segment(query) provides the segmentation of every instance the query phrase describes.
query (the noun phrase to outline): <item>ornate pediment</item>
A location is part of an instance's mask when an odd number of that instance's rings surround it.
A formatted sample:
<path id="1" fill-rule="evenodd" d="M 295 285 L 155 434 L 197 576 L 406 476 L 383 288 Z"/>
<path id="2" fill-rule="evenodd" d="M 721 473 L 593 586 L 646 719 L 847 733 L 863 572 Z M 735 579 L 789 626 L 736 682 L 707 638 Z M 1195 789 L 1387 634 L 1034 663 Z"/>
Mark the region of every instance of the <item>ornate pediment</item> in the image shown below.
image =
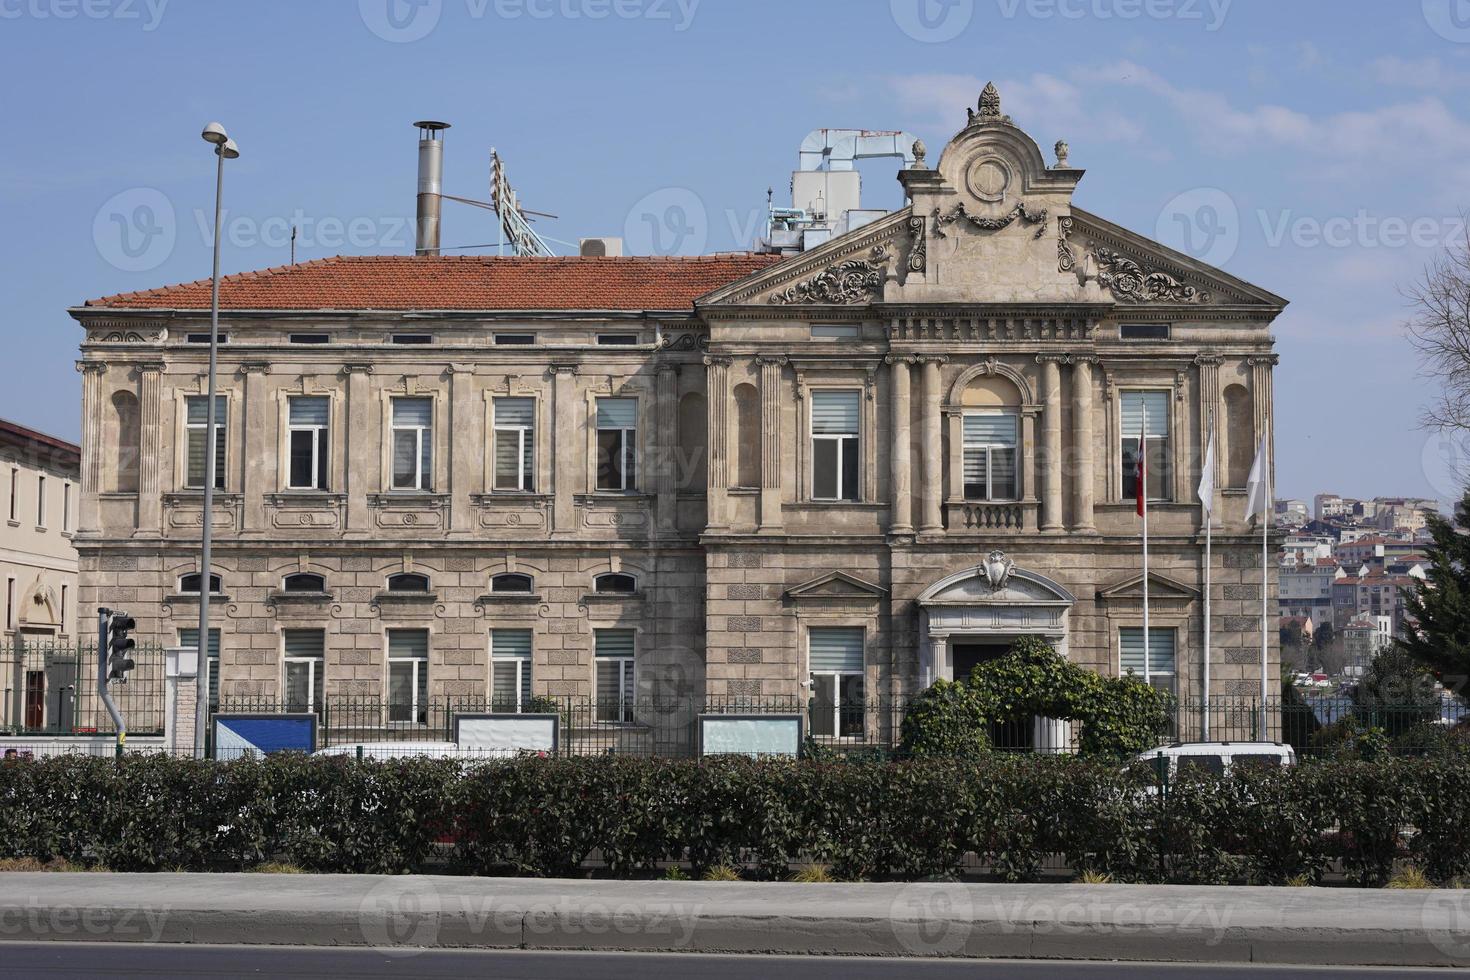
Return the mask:
<path id="1" fill-rule="evenodd" d="M 981 564 L 947 576 L 921 594 L 918 601 L 925 606 L 1000 604 L 1041 606 L 1070 606 L 1076 598 L 1061 585 L 1042 575 L 1018 567 L 1002 552 L 992 551 Z"/>
<path id="2" fill-rule="evenodd" d="M 1168 601 L 1189 601 L 1200 597 L 1200 592 L 1192 587 L 1173 579 L 1151 572 L 1149 576 L 1149 593 L 1150 603 L 1157 600 Z M 1126 578 L 1098 591 L 1097 595 L 1098 601 L 1136 601 L 1141 603 L 1143 592 L 1142 586 L 1143 578 L 1141 573 Z"/>
<path id="3" fill-rule="evenodd" d="M 856 600 L 870 602 L 880 600 L 888 594 L 888 590 L 841 571 L 835 571 L 788 589 L 784 595 L 791 601 L 816 600 Z"/>

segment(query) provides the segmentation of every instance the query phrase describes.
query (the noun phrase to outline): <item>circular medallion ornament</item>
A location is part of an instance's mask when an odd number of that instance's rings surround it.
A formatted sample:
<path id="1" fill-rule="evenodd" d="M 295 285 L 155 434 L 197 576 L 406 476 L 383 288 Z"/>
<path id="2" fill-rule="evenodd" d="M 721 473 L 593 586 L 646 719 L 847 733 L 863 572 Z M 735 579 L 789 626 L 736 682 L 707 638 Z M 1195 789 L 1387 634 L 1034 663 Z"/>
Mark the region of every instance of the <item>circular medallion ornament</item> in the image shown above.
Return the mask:
<path id="1" fill-rule="evenodd" d="M 1011 180 L 1011 169 L 1002 161 L 993 157 L 979 160 L 970 167 L 967 176 L 967 184 L 972 194 L 981 201 L 995 203 L 1003 200 Z"/>

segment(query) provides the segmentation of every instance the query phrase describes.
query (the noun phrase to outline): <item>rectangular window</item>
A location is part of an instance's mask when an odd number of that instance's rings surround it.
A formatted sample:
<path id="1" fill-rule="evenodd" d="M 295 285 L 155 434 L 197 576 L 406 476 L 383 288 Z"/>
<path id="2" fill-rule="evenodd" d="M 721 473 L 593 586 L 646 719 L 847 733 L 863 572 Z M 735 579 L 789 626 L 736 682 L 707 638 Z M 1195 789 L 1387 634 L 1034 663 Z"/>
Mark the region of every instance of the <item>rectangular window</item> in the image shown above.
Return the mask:
<path id="1" fill-rule="evenodd" d="M 633 720 L 635 657 L 635 631 L 626 629 L 595 629 L 596 717 L 598 721 L 629 722 Z"/>
<path id="2" fill-rule="evenodd" d="M 192 396 L 187 398 L 186 417 L 187 453 L 185 488 L 202 490 L 205 485 L 207 463 L 206 436 L 208 401 L 207 396 Z M 223 489 L 225 485 L 227 410 L 227 396 L 216 396 L 215 407 L 214 452 L 215 458 L 214 489 Z"/>
<path id="3" fill-rule="evenodd" d="M 60 632 L 64 634 L 66 631 L 66 624 L 68 593 L 68 588 L 67 584 L 62 584 L 60 595 L 60 607 L 58 612 Z"/>
<path id="4" fill-rule="evenodd" d="M 220 630 L 212 627 L 209 631 L 209 644 L 204 665 L 208 671 L 208 689 L 209 707 L 211 711 L 217 710 L 219 706 L 220 644 Z M 183 647 L 198 648 L 198 632 L 197 628 L 182 628 L 178 630 L 179 646 Z"/>
<path id="5" fill-rule="evenodd" d="M 426 334 L 393 334 L 390 339 L 392 344 L 403 345 L 427 345 L 432 344 L 433 340 L 432 335 Z"/>
<path id="6" fill-rule="evenodd" d="M 289 398 L 288 417 L 289 489 L 328 489 L 327 473 L 329 464 L 328 439 L 330 412 L 330 398 L 323 396 L 307 396 Z"/>
<path id="7" fill-rule="evenodd" d="M 819 500 L 859 500 L 860 442 L 860 391 L 815 391 L 811 398 L 812 480 L 812 496 Z"/>
<path id="8" fill-rule="evenodd" d="M 1136 467 L 1141 429 L 1146 419 L 1147 430 L 1143 433 L 1146 443 L 1147 496 L 1149 500 L 1170 500 L 1172 486 L 1171 471 L 1172 457 L 1169 439 L 1171 394 L 1167 391 L 1125 391 L 1121 395 L 1121 449 L 1123 500 L 1133 499 L 1137 496 Z"/>
<path id="9" fill-rule="evenodd" d="M 1149 631 L 1148 656 L 1149 679 L 1152 686 L 1172 692 L 1174 688 L 1176 665 L 1174 629 L 1151 627 Z M 1141 681 L 1144 677 L 1144 656 L 1143 629 L 1139 627 L 1123 627 L 1119 629 L 1120 651 L 1120 673 L 1126 673 L 1130 671 Z"/>
<path id="10" fill-rule="evenodd" d="M 45 527 L 46 523 L 46 477 L 43 475 L 37 477 L 37 488 L 38 492 L 37 501 L 36 523 L 38 527 Z"/>
<path id="11" fill-rule="evenodd" d="M 13 522 L 18 521 L 18 487 L 19 469 L 16 467 L 12 467 L 10 475 L 9 520 Z"/>
<path id="12" fill-rule="evenodd" d="M 14 626 L 15 586 L 16 579 L 12 578 L 8 578 L 6 592 L 6 630 L 13 630 Z"/>
<path id="13" fill-rule="evenodd" d="M 1168 340 L 1170 336 L 1170 323 L 1144 323 L 1142 324 L 1120 324 L 1120 340 Z"/>
<path id="14" fill-rule="evenodd" d="M 392 399 L 392 490 L 431 490 L 433 401 L 429 398 L 412 397 Z"/>
<path id="15" fill-rule="evenodd" d="M 293 333 L 288 336 L 288 342 L 292 344 L 313 345 L 324 345 L 330 343 L 330 335 L 323 333 Z"/>
<path id="16" fill-rule="evenodd" d="M 811 336 L 815 339 L 847 339 L 856 340 L 860 338 L 860 326 L 856 324 L 814 324 L 811 328 Z"/>
<path id="17" fill-rule="evenodd" d="M 535 402 L 533 398 L 509 397 L 493 399 L 493 457 L 494 463 L 493 490 L 528 491 L 534 490 L 534 438 Z"/>
<path id="18" fill-rule="evenodd" d="M 496 333 L 494 336 L 494 342 L 496 346 L 529 346 L 535 344 L 535 338 L 533 334 L 508 334 Z"/>
<path id="19" fill-rule="evenodd" d="M 532 631 L 527 629 L 493 629 L 491 633 L 491 678 L 492 710 L 498 712 L 517 712 L 525 710 L 531 698 Z"/>
<path id="20" fill-rule="evenodd" d="M 636 334 L 598 334 L 596 338 L 596 344 L 603 346 L 632 346 L 637 344 L 638 339 Z"/>
<path id="21" fill-rule="evenodd" d="M 965 498 L 971 500 L 1014 500 L 1019 496 L 1017 485 L 1017 415 L 1005 413 L 976 413 L 963 415 L 963 461 Z"/>
<path id="22" fill-rule="evenodd" d="M 814 627 L 809 630 L 809 667 L 812 681 L 811 720 L 811 735 L 816 736 L 862 737 L 864 731 L 864 630 L 860 627 Z"/>
<path id="23" fill-rule="evenodd" d="M 186 343 L 193 345 L 209 345 L 212 336 L 208 333 L 190 333 L 186 335 Z M 217 336 L 217 342 L 220 344 L 227 344 L 229 340 L 229 334 L 221 332 Z"/>
<path id="24" fill-rule="evenodd" d="M 62 518 L 63 522 L 62 527 L 62 531 L 70 531 L 71 527 L 70 523 L 71 503 L 72 485 L 68 482 L 63 482 L 63 509 Z"/>
<path id="25" fill-rule="evenodd" d="M 388 718 L 390 722 L 427 724 L 429 635 L 428 630 L 414 629 L 389 629 L 388 634 Z"/>
<path id="26" fill-rule="evenodd" d="M 289 712 L 322 712 L 325 648 L 324 631 L 319 629 L 288 629 L 283 631 L 285 708 Z"/>
<path id="27" fill-rule="evenodd" d="M 631 491 L 636 489 L 637 401 L 631 398 L 599 398 L 596 403 L 596 418 L 598 457 L 597 490 Z"/>

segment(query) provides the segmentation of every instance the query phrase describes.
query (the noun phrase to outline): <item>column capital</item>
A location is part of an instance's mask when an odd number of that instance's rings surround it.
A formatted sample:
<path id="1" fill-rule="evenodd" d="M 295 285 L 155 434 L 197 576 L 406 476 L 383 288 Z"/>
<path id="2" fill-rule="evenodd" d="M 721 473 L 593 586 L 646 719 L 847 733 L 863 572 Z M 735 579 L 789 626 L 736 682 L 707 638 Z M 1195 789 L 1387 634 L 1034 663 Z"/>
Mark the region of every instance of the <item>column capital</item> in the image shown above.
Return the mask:
<path id="1" fill-rule="evenodd" d="M 1100 358 L 1095 354 L 1085 353 L 1069 355 L 1068 359 L 1069 363 L 1076 365 L 1084 364 L 1095 365 L 1100 363 Z"/>
<path id="2" fill-rule="evenodd" d="M 1275 354 L 1261 355 L 1251 356 L 1247 358 L 1247 363 L 1253 366 L 1261 365 L 1276 366 L 1279 362 L 1279 355 Z"/>
<path id="3" fill-rule="evenodd" d="M 1200 353 L 1195 356 L 1193 360 L 1194 364 L 1201 367 L 1217 367 L 1223 364 L 1224 359 L 1221 355 L 1208 353 Z"/>
<path id="4" fill-rule="evenodd" d="M 918 363 L 926 365 L 930 364 L 943 365 L 949 361 L 948 355 L 940 354 L 920 354 L 915 356 Z"/>
<path id="5" fill-rule="evenodd" d="M 917 358 L 912 354 L 889 354 L 884 356 L 884 363 L 891 365 L 896 365 L 900 364 L 911 365 L 915 363 Z"/>
<path id="6" fill-rule="evenodd" d="M 358 373 L 368 375 L 375 373 L 373 364 L 360 363 L 351 363 L 343 365 L 341 369 L 342 374 L 349 376 Z"/>
<path id="7" fill-rule="evenodd" d="M 105 371 L 108 367 L 108 363 L 104 361 L 86 360 L 79 360 L 75 362 L 75 367 L 77 371 L 85 375 L 92 374 L 99 374 Z"/>
<path id="8" fill-rule="evenodd" d="M 548 374 L 554 376 L 573 376 L 577 374 L 577 366 L 574 364 L 551 364 L 548 369 Z"/>
<path id="9" fill-rule="evenodd" d="M 674 363 L 665 361 L 660 361 L 656 367 L 656 374 L 660 379 L 670 376 L 676 376 L 678 373 L 678 365 Z"/>
<path id="10" fill-rule="evenodd" d="M 1051 363 L 1060 365 L 1061 364 L 1069 363 L 1070 359 L 1069 355 L 1061 353 L 1040 353 L 1035 356 L 1036 363 L 1041 364 Z"/>
<path id="11" fill-rule="evenodd" d="M 241 375 L 260 374 L 262 375 L 271 373 L 271 367 L 270 362 L 244 362 L 239 367 L 237 372 Z"/>
<path id="12" fill-rule="evenodd" d="M 732 362 L 732 357 L 725 355 L 705 355 L 702 362 L 708 367 L 728 367 Z"/>
<path id="13" fill-rule="evenodd" d="M 786 355 L 766 354 L 757 354 L 756 361 L 763 366 L 784 366 L 789 363 L 789 359 Z"/>

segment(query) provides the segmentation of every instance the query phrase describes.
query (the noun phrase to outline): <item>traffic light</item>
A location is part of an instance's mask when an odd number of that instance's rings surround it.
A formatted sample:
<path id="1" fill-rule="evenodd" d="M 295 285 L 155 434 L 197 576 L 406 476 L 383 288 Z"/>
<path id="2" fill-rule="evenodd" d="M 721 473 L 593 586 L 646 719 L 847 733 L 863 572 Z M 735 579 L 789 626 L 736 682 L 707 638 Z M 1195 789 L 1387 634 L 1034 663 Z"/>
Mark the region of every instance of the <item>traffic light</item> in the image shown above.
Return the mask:
<path id="1" fill-rule="evenodd" d="M 136 621 L 125 613 L 115 613 L 111 618 L 108 628 L 107 648 L 108 652 L 107 671 L 107 679 L 126 683 L 127 673 L 135 667 L 135 662 L 129 655 L 135 646 L 135 641 L 127 634 L 136 627 Z"/>

